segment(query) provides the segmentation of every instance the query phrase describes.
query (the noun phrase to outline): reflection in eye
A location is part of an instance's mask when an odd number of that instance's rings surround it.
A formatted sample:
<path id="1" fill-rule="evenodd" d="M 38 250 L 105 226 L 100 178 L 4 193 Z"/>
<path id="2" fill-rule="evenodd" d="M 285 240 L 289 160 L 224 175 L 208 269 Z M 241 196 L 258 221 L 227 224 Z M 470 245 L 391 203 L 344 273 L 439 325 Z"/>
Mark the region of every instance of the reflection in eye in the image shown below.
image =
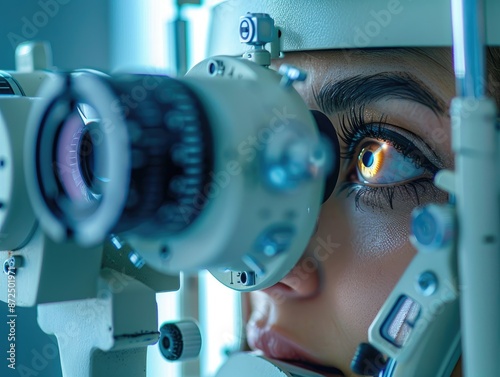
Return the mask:
<path id="1" fill-rule="evenodd" d="M 422 138 L 400 127 L 388 124 L 384 117 L 376 121 L 365 121 L 362 109 L 352 109 L 350 113 L 339 116 L 341 128 L 339 135 L 344 144 L 344 151 L 342 156 L 345 161 L 346 170 L 345 179 L 338 192 L 347 191 L 347 196 L 354 194 L 356 207 L 360 209 L 362 203 L 370 207 L 376 207 L 383 208 L 388 206 L 393 210 L 396 199 L 401 203 L 410 201 L 417 205 L 420 204 L 420 196 L 424 194 L 437 196 L 441 193 L 432 183 L 433 178 L 437 171 L 445 166 Z"/>
<path id="2" fill-rule="evenodd" d="M 371 140 L 365 144 L 358 156 L 357 165 L 357 175 L 360 182 L 367 184 L 383 184 L 400 183 L 419 176 L 425 174 L 425 169 L 420 166 L 416 166 L 415 162 L 410 158 L 405 156 L 388 143 L 375 140 Z"/>

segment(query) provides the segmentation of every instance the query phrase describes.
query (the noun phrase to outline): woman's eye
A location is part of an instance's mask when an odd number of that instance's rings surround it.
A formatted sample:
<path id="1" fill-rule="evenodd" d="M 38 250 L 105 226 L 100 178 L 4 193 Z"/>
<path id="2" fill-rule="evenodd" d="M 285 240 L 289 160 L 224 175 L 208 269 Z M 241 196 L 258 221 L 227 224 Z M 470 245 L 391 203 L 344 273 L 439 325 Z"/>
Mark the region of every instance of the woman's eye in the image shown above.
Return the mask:
<path id="1" fill-rule="evenodd" d="M 388 142 L 372 139 L 363 143 L 356 162 L 357 177 L 360 183 L 377 186 L 377 185 L 400 184 L 418 177 L 424 175 L 427 170 L 423 167 L 418 165 L 417 162 L 410 157 L 404 155 Z"/>
<path id="2" fill-rule="evenodd" d="M 340 132 L 339 137 L 344 144 L 342 156 L 344 162 L 345 180 L 339 187 L 339 193 L 345 191 L 348 197 L 354 194 L 355 207 L 362 210 L 363 206 L 375 208 L 389 208 L 394 209 L 394 204 L 411 202 L 418 206 L 422 195 L 442 197 L 441 191 L 433 185 L 433 178 L 438 171 L 445 167 L 441 160 L 422 138 L 403 128 L 386 122 L 384 116 L 377 121 L 365 121 L 363 109 L 354 109 L 348 114 L 339 115 Z"/>

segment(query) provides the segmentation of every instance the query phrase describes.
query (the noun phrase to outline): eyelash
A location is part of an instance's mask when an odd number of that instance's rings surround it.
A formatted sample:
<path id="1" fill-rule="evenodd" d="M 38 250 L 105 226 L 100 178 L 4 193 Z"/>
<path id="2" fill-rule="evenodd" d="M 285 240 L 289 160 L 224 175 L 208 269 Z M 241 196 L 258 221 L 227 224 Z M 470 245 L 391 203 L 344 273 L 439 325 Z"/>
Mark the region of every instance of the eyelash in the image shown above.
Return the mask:
<path id="1" fill-rule="evenodd" d="M 359 144 L 365 139 L 370 138 L 387 142 L 405 157 L 411 159 L 414 164 L 427 170 L 431 176 L 423 176 L 404 183 L 384 186 L 371 186 L 353 181 L 345 181 L 340 187 L 340 192 L 347 191 L 348 197 L 354 194 L 355 205 L 358 210 L 363 210 L 362 203 L 373 208 L 382 208 L 387 205 L 394 210 L 394 199 L 400 195 L 413 199 L 416 205 L 420 205 L 420 196 L 427 193 L 428 189 L 439 191 L 433 184 L 433 177 L 439 169 L 422 154 L 412 142 L 405 137 L 386 128 L 387 116 L 382 116 L 377 120 L 366 121 L 363 106 L 339 117 L 340 127 L 339 138 L 347 145 L 341 155 L 342 159 L 349 163 L 348 177 L 352 176 L 352 161 L 358 151 Z"/>

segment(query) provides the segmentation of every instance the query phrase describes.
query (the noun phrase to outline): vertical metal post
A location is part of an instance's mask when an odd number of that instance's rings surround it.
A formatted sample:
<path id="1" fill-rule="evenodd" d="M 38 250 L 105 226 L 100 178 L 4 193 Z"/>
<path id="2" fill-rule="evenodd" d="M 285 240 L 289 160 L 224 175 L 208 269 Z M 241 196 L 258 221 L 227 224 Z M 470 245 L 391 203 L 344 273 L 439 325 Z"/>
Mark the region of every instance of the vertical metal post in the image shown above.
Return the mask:
<path id="1" fill-rule="evenodd" d="M 500 220 L 500 208 L 497 178 L 499 172 L 496 158 L 498 154 L 496 123 L 496 107 L 493 100 L 486 98 L 484 5 L 482 0 L 452 0 L 453 36 L 455 69 L 458 97 L 453 100 L 451 108 L 453 149 L 455 153 L 456 175 L 457 210 L 459 223 L 458 256 L 461 295 L 461 316 L 463 360 L 465 376 L 470 377 L 480 376 L 491 377 L 498 375 L 498 359 L 500 355 L 500 293 L 500 249 L 499 242 Z"/>
<path id="2" fill-rule="evenodd" d="M 188 22 L 182 18 L 182 9 L 185 4 L 201 5 L 201 0 L 176 0 L 177 15 L 175 20 L 169 23 L 168 31 L 171 37 L 166 39 L 169 41 L 169 49 L 167 49 L 172 55 L 172 59 L 177 77 L 181 77 L 186 74 L 189 66 L 188 27 Z"/>
<path id="3" fill-rule="evenodd" d="M 188 24 L 186 20 L 181 19 L 179 15 L 175 20 L 171 22 L 170 27 L 170 32 L 172 33 L 171 46 L 171 50 L 170 50 L 173 55 L 175 72 L 177 77 L 181 77 L 185 75 L 188 69 Z"/>
<path id="4" fill-rule="evenodd" d="M 486 78 L 485 71 L 485 45 L 484 4 L 483 0 L 452 0 L 453 43 L 454 55 L 454 65 L 457 88 L 457 96 L 465 97 L 480 98 L 485 95 Z"/>
<path id="5" fill-rule="evenodd" d="M 194 319 L 198 322 L 200 321 L 199 308 L 199 287 L 198 283 L 199 279 L 198 276 L 193 276 L 182 274 L 181 277 L 181 286 L 180 309 L 180 317 L 184 319 Z M 202 375 L 202 372 L 200 368 L 200 357 L 192 360 L 183 361 L 181 367 L 181 375 L 184 377 L 197 377 Z"/>

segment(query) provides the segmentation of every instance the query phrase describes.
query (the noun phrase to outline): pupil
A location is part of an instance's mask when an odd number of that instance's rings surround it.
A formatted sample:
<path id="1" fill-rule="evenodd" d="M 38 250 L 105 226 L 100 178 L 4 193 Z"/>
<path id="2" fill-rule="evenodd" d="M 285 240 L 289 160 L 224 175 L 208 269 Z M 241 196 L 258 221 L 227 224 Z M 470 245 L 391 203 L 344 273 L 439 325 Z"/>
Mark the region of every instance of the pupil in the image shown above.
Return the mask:
<path id="1" fill-rule="evenodd" d="M 370 167 L 373 165 L 374 161 L 374 156 L 372 152 L 370 151 L 365 151 L 365 152 L 362 157 L 362 161 L 363 163 L 366 167 Z"/>

